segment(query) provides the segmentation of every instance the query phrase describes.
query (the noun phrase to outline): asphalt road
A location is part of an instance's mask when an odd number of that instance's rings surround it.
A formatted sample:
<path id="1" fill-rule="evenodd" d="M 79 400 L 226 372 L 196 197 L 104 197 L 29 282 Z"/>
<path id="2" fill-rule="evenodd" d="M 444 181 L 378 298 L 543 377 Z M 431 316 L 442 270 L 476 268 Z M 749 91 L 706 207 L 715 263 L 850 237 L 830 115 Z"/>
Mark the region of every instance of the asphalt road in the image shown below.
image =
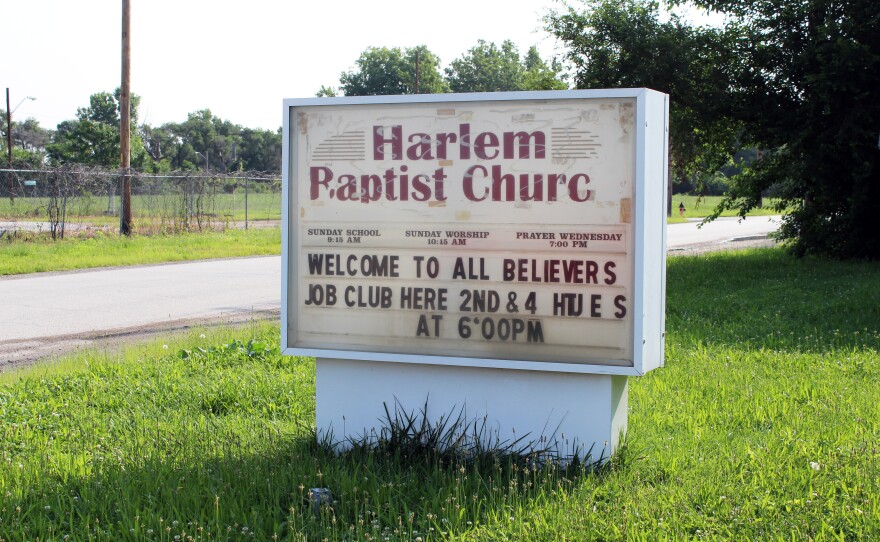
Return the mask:
<path id="1" fill-rule="evenodd" d="M 0 278 L 0 365 L 30 361 L 57 352 L 89 344 L 96 340 L 109 337 L 141 334 L 147 330 L 174 330 L 198 324 L 211 324 L 277 316 L 280 306 L 280 262 L 278 256 L 273 256 L 56 273 L 49 273 Z M 691 246 L 718 243 L 733 239 L 764 236 L 778 227 L 778 218 L 754 217 L 746 220 L 722 219 L 700 228 L 697 223 L 668 225 L 667 245 L 671 251 Z"/>
<path id="2" fill-rule="evenodd" d="M 0 371 L 4 365 L 26 362 L 116 336 L 139 335 L 152 330 L 171 330 L 223 322 L 234 323 L 277 315 L 280 303 L 280 262 L 278 256 L 271 256 L 70 272 L 27 275 L 0 279 Z"/>
<path id="3" fill-rule="evenodd" d="M 723 217 L 701 226 L 699 220 L 680 224 L 672 224 L 667 226 L 667 248 L 671 250 L 703 244 L 724 242 L 736 239 L 741 239 L 757 237 L 763 237 L 779 228 L 780 222 L 780 216 L 756 216 L 742 220 L 734 217 Z"/>

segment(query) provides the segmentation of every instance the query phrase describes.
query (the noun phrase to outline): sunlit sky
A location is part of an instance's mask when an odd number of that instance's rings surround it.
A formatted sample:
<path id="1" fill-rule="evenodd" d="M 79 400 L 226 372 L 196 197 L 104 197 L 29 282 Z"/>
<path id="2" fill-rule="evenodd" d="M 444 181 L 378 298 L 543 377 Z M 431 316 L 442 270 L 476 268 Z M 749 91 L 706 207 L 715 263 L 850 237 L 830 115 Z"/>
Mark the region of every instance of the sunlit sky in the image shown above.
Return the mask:
<path id="1" fill-rule="evenodd" d="M 140 121 L 155 125 L 186 120 L 187 113 L 206 108 L 222 118 L 247 127 L 275 129 L 281 125 L 282 99 L 314 96 L 321 85 L 338 86 L 340 73 L 351 69 L 361 52 L 369 46 L 408 47 L 424 44 L 439 57 L 444 66 L 467 51 L 481 39 L 498 43 L 510 38 L 522 52 L 536 44 L 545 58 L 552 56 L 557 42 L 541 30 L 541 18 L 550 7 L 562 7 L 552 0 L 448 0 L 433 3 L 408 0 L 343 0 L 327 1 L 131 0 L 131 91 L 141 96 Z M 76 116 L 76 108 L 86 106 L 91 93 L 114 90 L 121 82 L 121 0 L 17 0 L 5 2 L 2 8 L 4 53 L 0 76 L 1 108 L 5 110 L 5 88 L 9 86 L 15 122 L 33 116 L 47 129 Z M 20 102 L 28 95 L 37 99 Z"/>
<path id="2" fill-rule="evenodd" d="M 132 91 L 142 97 L 139 122 L 154 125 L 185 120 L 188 113 L 206 108 L 222 118 L 247 127 L 277 129 L 281 124 L 282 99 L 313 96 L 322 85 L 337 87 L 340 73 L 352 69 L 360 53 L 369 46 L 410 47 L 423 44 L 440 57 L 443 67 L 482 40 L 498 43 L 510 38 L 523 53 L 536 44 L 545 60 L 561 51 L 561 45 L 542 29 L 542 17 L 551 9 L 562 9 L 563 5 L 555 0 L 445 0 L 434 2 L 391 0 L 280 1 L 276 0 L 132 0 Z M 3 30 L 0 35 L 4 55 L 0 75 L 1 108 L 5 109 L 5 87 L 10 87 L 13 121 L 34 117 L 47 129 L 75 116 L 77 108 L 88 104 L 89 95 L 121 86 L 121 0 L 9 0 L 2 7 Z M 37 100 L 22 100 L 29 95 Z"/>

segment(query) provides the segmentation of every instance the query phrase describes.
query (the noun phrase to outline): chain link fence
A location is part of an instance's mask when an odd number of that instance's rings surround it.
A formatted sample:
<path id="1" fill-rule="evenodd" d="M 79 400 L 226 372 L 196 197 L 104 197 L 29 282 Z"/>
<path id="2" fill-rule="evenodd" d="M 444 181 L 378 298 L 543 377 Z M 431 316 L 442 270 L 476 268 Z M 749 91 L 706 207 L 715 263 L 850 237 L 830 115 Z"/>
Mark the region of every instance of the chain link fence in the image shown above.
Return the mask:
<path id="1" fill-rule="evenodd" d="M 148 174 L 131 171 L 132 216 L 136 233 L 155 234 L 271 226 L 277 225 L 281 218 L 281 178 L 276 175 L 252 172 L 214 173 L 184 171 L 165 174 Z M 96 231 L 113 231 L 119 229 L 120 189 L 121 171 L 72 165 L 62 167 L 33 169 L 0 169 L 0 237 L 24 231 L 49 234 L 53 239 L 62 239 L 66 234 Z"/>

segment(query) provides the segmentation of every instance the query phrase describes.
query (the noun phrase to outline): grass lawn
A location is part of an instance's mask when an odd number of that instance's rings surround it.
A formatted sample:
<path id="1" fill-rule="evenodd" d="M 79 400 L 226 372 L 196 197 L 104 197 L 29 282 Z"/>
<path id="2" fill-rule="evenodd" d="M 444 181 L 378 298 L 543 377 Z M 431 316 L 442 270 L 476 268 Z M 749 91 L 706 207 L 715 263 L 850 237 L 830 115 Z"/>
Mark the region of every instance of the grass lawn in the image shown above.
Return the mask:
<path id="1" fill-rule="evenodd" d="M 673 223 L 682 222 L 687 219 L 704 218 L 714 210 L 724 197 L 720 196 L 706 196 L 702 197 L 683 195 L 673 195 L 673 216 L 668 219 L 668 223 Z M 747 216 L 767 216 L 781 214 L 770 206 L 775 202 L 771 199 L 766 199 L 764 208 L 756 208 L 749 212 Z M 727 217 L 738 216 L 737 212 L 730 210 L 726 210 L 720 215 Z M 679 213 L 679 206 L 682 202 L 685 207 L 685 212 L 682 218 Z"/>
<path id="2" fill-rule="evenodd" d="M 103 196 L 84 196 L 71 199 L 68 210 L 68 220 L 100 226 L 118 226 L 119 220 L 118 215 L 107 215 L 106 210 L 118 211 L 119 200 L 117 196 L 110 200 Z M 132 214 L 135 222 L 158 217 L 169 218 L 181 213 L 185 204 L 182 196 L 173 194 L 147 195 L 134 194 L 132 198 Z M 232 194 L 226 193 L 209 194 L 200 204 L 202 211 L 211 215 L 216 220 L 244 221 L 245 217 L 245 196 L 242 190 Z M 50 200 L 44 197 L 26 197 L 17 197 L 13 203 L 7 198 L 0 198 L 0 220 L 47 220 L 46 208 Z M 247 200 L 247 214 L 249 220 L 281 220 L 281 192 L 260 192 L 249 194 Z"/>
<path id="3" fill-rule="evenodd" d="M 99 233 L 91 237 L 69 237 L 62 241 L 54 242 L 44 237 L 27 241 L 13 240 L 0 240 L 0 275 L 4 275 L 101 267 L 245 256 L 279 254 L 281 246 L 280 228 L 257 229 L 168 235 L 126 237 L 113 234 L 107 235 Z"/>
<path id="4" fill-rule="evenodd" d="M 528 541 L 569 540 L 880 540 L 880 269 L 878 264 L 792 259 L 779 250 L 670 258 L 668 269 L 667 366 L 630 382 L 629 432 L 625 446 L 600 471 L 553 466 L 537 469 L 512 461 L 443 464 L 431 459 L 406 460 L 402 454 L 358 452 L 336 457 L 314 440 L 314 360 L 279 356 L 277 328 L 261 327 L 188 337 L 175 344 L 135 348 L 122 355 L 89 354 L 63 364 L 0 376 L 0 540 L 407 540 Z M 336 503 L 313 514 L 307 502 L 308 487 L 331 487 Z"/>

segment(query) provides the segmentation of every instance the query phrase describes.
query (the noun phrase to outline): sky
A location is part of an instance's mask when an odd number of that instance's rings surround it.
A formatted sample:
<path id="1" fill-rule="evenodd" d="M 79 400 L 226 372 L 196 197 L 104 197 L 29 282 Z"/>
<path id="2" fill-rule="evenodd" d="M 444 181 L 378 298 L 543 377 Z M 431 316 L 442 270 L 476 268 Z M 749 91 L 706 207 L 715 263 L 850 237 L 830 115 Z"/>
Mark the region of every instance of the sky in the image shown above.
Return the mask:
<path id="1" fill-rule="evenodd" d="M 338 87 L 340 72 L 351 70 L 360 53 L 370 46 L 411 47 L 424 44 L 441 59 L 442 66 L 463 55 L 481 39 L 498 44 L 510 38 L 523 54 L 534 44 L 546 60 L 562 49 L 555 39 L 541 29 L 543 14 L 563 6 L 554 0 L 447 0 L 428 2 L 413 0 L 245 0 L 131 0 L 131 91 L 142 97 L 139 122 L 155 125 L 186 120 L 188 113 L 207 108 L 218 117 L 249 128 L 277 129 L 281 124 L 283 98 L 313 97 L 322 85 Z M 0 93 L 10 88 L 13 121 L 34 117 L 43 127 L 54 129 L 59 122 L 75 118 L 77 108 L 87 106 L 90 94 L 112 91 L 121 84 L 121 0 L 8 0 L 2 7 L 3 28 L 0 39 L 4 53 L 0 73 Z"/>

